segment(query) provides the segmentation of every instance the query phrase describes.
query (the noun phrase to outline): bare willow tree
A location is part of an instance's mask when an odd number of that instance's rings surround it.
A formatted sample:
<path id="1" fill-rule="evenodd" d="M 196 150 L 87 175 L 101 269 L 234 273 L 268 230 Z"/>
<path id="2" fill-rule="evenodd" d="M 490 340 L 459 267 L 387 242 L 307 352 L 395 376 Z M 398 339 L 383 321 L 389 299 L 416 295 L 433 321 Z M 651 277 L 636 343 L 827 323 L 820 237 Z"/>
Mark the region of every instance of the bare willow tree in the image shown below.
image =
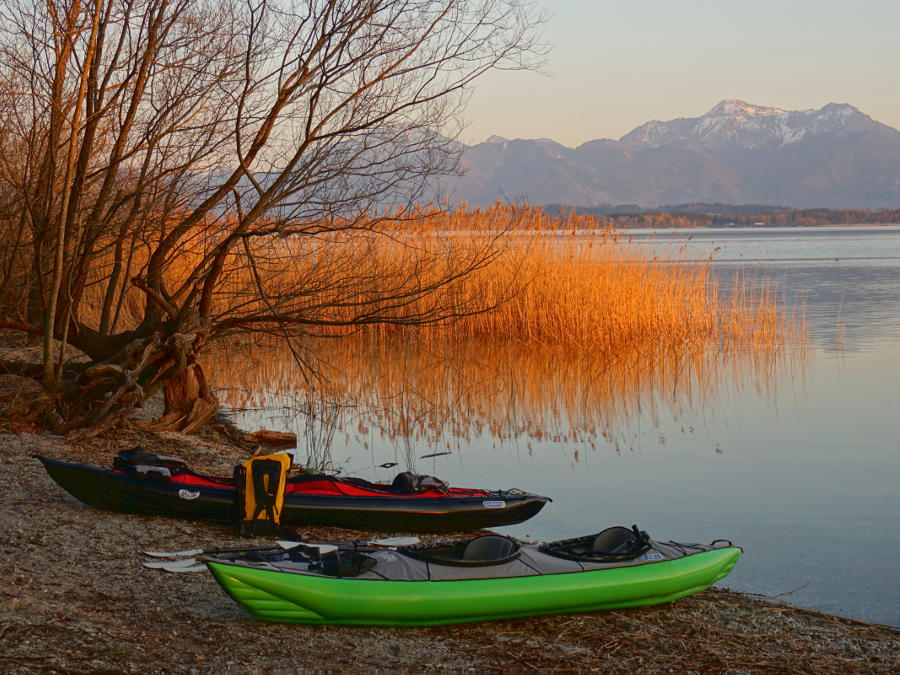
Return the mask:
<path id="1" fill-rule="evenodd" d="M 540 21 L 527 0 L 5 0 L 0 10 L 0 327 L 43 336 L 43 380 L 47 395 L 46 419 L 60 430 L 109 425 L 162 388 L 167 411 L 157 427 L 193 431 L 213 415 L 217 402 L 197 359 L 211 339 L 233 332 L 269 333 L 287 338 L 376 323 L 425 324 L 479 309 L 477 300 L 454 293 L 454 282 L 489 263 L 497 250 L 489 244 L 462 252 L 450 239 L 415 240 L 392 224 L 407 215 L 385 209 L 388 204 L 411 204 L 421 197 L 431 175 L 455 169 L 457 146 L 452 140 L 469 84 L 492 68 L 529 68 L 540 55 L 534 32 Z M 76 346 L 92 360 L 86 367 L 64 367 L 63 344 Z M 386 262 L 377 254 L 379 236 L 406 252 Z"/>

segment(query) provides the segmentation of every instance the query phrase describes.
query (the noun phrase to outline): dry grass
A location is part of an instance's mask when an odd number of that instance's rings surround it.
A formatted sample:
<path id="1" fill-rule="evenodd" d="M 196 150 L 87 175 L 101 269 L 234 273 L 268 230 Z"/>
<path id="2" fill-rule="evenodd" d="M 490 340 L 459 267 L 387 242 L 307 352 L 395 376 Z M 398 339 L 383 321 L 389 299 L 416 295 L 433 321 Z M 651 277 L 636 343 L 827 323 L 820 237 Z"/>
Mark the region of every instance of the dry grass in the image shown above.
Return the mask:
<path id="1" fill-rule="evenodd" d="M 728 300 L 721 299 L 708 265 L 661 261 L 630 245 L 620 232 L 592 229 L 592 218 L 574 214 L 548 215 L 539 209 L 498 206 L 488 210 L 420 211 L 379 220 L 368 230 L 343 230 L 319 235 L 260 239 L 252 248 L 237 247 L 228 258 L 212 307 L 213 320 L 222 322 L 275 312 L 298 318 L 297 332 L 315 335 L 347 335 L 376 317 L 365 329 L 368 337 L 405 335 L 404 323 L 440 323 L 437 330 L 415 331 L 415 341 L 470 339 L 525 342 L 616 358 L 629 351 L 716 344 L 725 349 L 752 343 L 759 345 L 783 344 L 797 327 L 779 311 L 773 293 L 738 281 Z M 166 284 L 170 291 L 183 286 L 217 237 L 204 230 L 167 267 Z M 145 300 L 141 290 L 127 287 L 117 328 L 132 328 L 139 320 Z M 96 326 L 104 283 L 89 286 L 79 321 Z M 142 273 L 149 251 L 134 251 L 128 278 Z M 99 282 L 113 262 L 99 258 L 94 267 Z M 263 322 L 252 327 L 277 332 L 285 327 Z"/>
<path id="2" fill-rule="evenodd" d="M 493 343 L 504 341 L 564 347 L 572 354 L 587 353 L 607 359 L 620 358 L 625 352 L 657 352 L 661 346 L 681 351 L 693 345 L 716 345 L 721 349 L 782 344 L 805 333 L 803 325 L 782 313 L 770 286 L 737 280 L 728 298 L 721 298 L 708 263 L 686 264 L 676 258 L 665 261 L 632 244 L 621 232 L 593 227 L 592 218 L 571 213 L 551 216 L 538 209 L 497 206 L 492 209 L 429 214 L 413 231 L 416 245 L 451 238 L 463 252 L 483 248 L 487 238 L 501 231 L 504 235 L 494 241 L 501 249 L 497 259 L 450 286 L 449 295 L 487 310 L 444 324 L 437 330 L 416 332 L 418 342 L 477 339 Z M 391 269 L 397 246 L 386 246 L 376 252 L 380 266 Z M 368 332 L 389 335 L 397 331 L 388 325 Z M 411 242 L 408 232 L 402 243 Z"/>

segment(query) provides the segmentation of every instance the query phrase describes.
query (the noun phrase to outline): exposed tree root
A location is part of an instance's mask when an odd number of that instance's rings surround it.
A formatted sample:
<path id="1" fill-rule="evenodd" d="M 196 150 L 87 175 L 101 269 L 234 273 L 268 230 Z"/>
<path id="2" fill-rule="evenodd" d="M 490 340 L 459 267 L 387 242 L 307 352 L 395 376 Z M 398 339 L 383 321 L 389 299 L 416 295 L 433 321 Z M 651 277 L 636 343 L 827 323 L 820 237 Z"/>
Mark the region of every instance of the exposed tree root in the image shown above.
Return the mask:
<path id="1" fill-rule="evenodd" d="M 148 429 L 154 431 L 176 431 L 187 434 L 194 433 L 215 417 L 219 403 L 216 394 L 210 387 L 200 365 L 196 362 L 167 381 L 164 388 L 165 413 L 157 422 L 147 425 Z"/>
<path id="2" fill-rule="evenodd" d="M 121 426 L 142 402 L 162 389 L 165 397 L 165 411 L 160 420 L 147 426 L 152 430 L 194 433 L 214 417 L 218 408 L 218 399 L 208 383 L 196 356 L 205 340 L 205 331 L 199 330 L 175 333 L 164 339 L 157 334 L 132 340 L 108 360 L 90 366 L 74 378 L 66 381 L 56 397 L 56 404 L 50 412 L 43 415 L 44 421 L 54 431 L 71 434 L 72 439 L 86 440 Z"/>

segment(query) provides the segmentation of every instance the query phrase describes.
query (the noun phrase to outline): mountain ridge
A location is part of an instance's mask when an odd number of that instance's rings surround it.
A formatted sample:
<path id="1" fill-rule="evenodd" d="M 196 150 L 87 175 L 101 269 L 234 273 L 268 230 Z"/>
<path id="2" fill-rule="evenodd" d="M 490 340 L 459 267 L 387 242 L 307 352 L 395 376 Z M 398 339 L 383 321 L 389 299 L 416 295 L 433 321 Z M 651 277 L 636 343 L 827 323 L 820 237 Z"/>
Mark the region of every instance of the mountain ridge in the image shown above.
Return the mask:
<path id="1" fill-rule="evenodd" d="M 888 208 L 900 206 L 900 131 L 879 122 L 847 103 L 829 103 L 818 109 L 795 111 L 751 104 L 738 99 L 724 99 L 699 117 L 649 121 L 636 127 L 618 139 L 594 139 L 571 148 L 550 139 L 512 139 L 496 136 L 464 149 L 461 160 L 465 175 L 445 183 L 445 191 L 455 200 L 485 206 L 499 199 L 584 206 L 608 203 L 633 203 L 647 206 L 692 202 L 783 204 L 800 207 L 857 208 Z"/>

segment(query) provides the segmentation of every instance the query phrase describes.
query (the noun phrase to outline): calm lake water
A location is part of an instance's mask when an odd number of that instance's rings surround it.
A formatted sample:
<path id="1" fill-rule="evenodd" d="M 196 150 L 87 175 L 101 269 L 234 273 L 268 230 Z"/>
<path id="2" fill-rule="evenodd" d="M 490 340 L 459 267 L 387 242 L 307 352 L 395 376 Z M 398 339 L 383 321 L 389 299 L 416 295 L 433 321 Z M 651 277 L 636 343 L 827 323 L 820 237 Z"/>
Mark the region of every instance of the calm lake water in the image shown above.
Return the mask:
<path id="1" fill-rule="evenodd" d="M 775 369 L 763 383 L 736 373 L 708 395 L 688 404 L 656 404 L 649 413 L 630 418 L 625 445 L 600 436 L 591 447 L 546 439 L 499 440 L 486 433 L 453 444 L 453 454 L 415 462 L 415 471 L 437 475 L 457 485 L 524 489 L 554 497 L 554 502 L 530 522 L 498 530 L 527 539 L 551 540 L 593 532 L 615 524 L 638 524 L 656 538 L 704 542 L 727 537 L 746 550 L 743 559 L 722 585 L 780 598 L 790 604 L 900 626 L 900 260 L 900 227 L 725 229 L 629 232 L 634 243 L 651 248 L 661 256 L 711 261 L 724 290 L 739 272 L 747 279 L 775 284 L 787 308 L 805 307 L 812 343 L 799 366 Z M 332 449 L 333 459 L 346 473 L 386 481 L 404 466 L 382 470 L 376 465 L 403 457 L 396 442 L 372 436 L 366 448 L 337 436 Z M 237 421 L 249 427 L 291 428 L 278 411 L 244 413 Z M 418 456 L 435 451 L 424 445 Z"/>

